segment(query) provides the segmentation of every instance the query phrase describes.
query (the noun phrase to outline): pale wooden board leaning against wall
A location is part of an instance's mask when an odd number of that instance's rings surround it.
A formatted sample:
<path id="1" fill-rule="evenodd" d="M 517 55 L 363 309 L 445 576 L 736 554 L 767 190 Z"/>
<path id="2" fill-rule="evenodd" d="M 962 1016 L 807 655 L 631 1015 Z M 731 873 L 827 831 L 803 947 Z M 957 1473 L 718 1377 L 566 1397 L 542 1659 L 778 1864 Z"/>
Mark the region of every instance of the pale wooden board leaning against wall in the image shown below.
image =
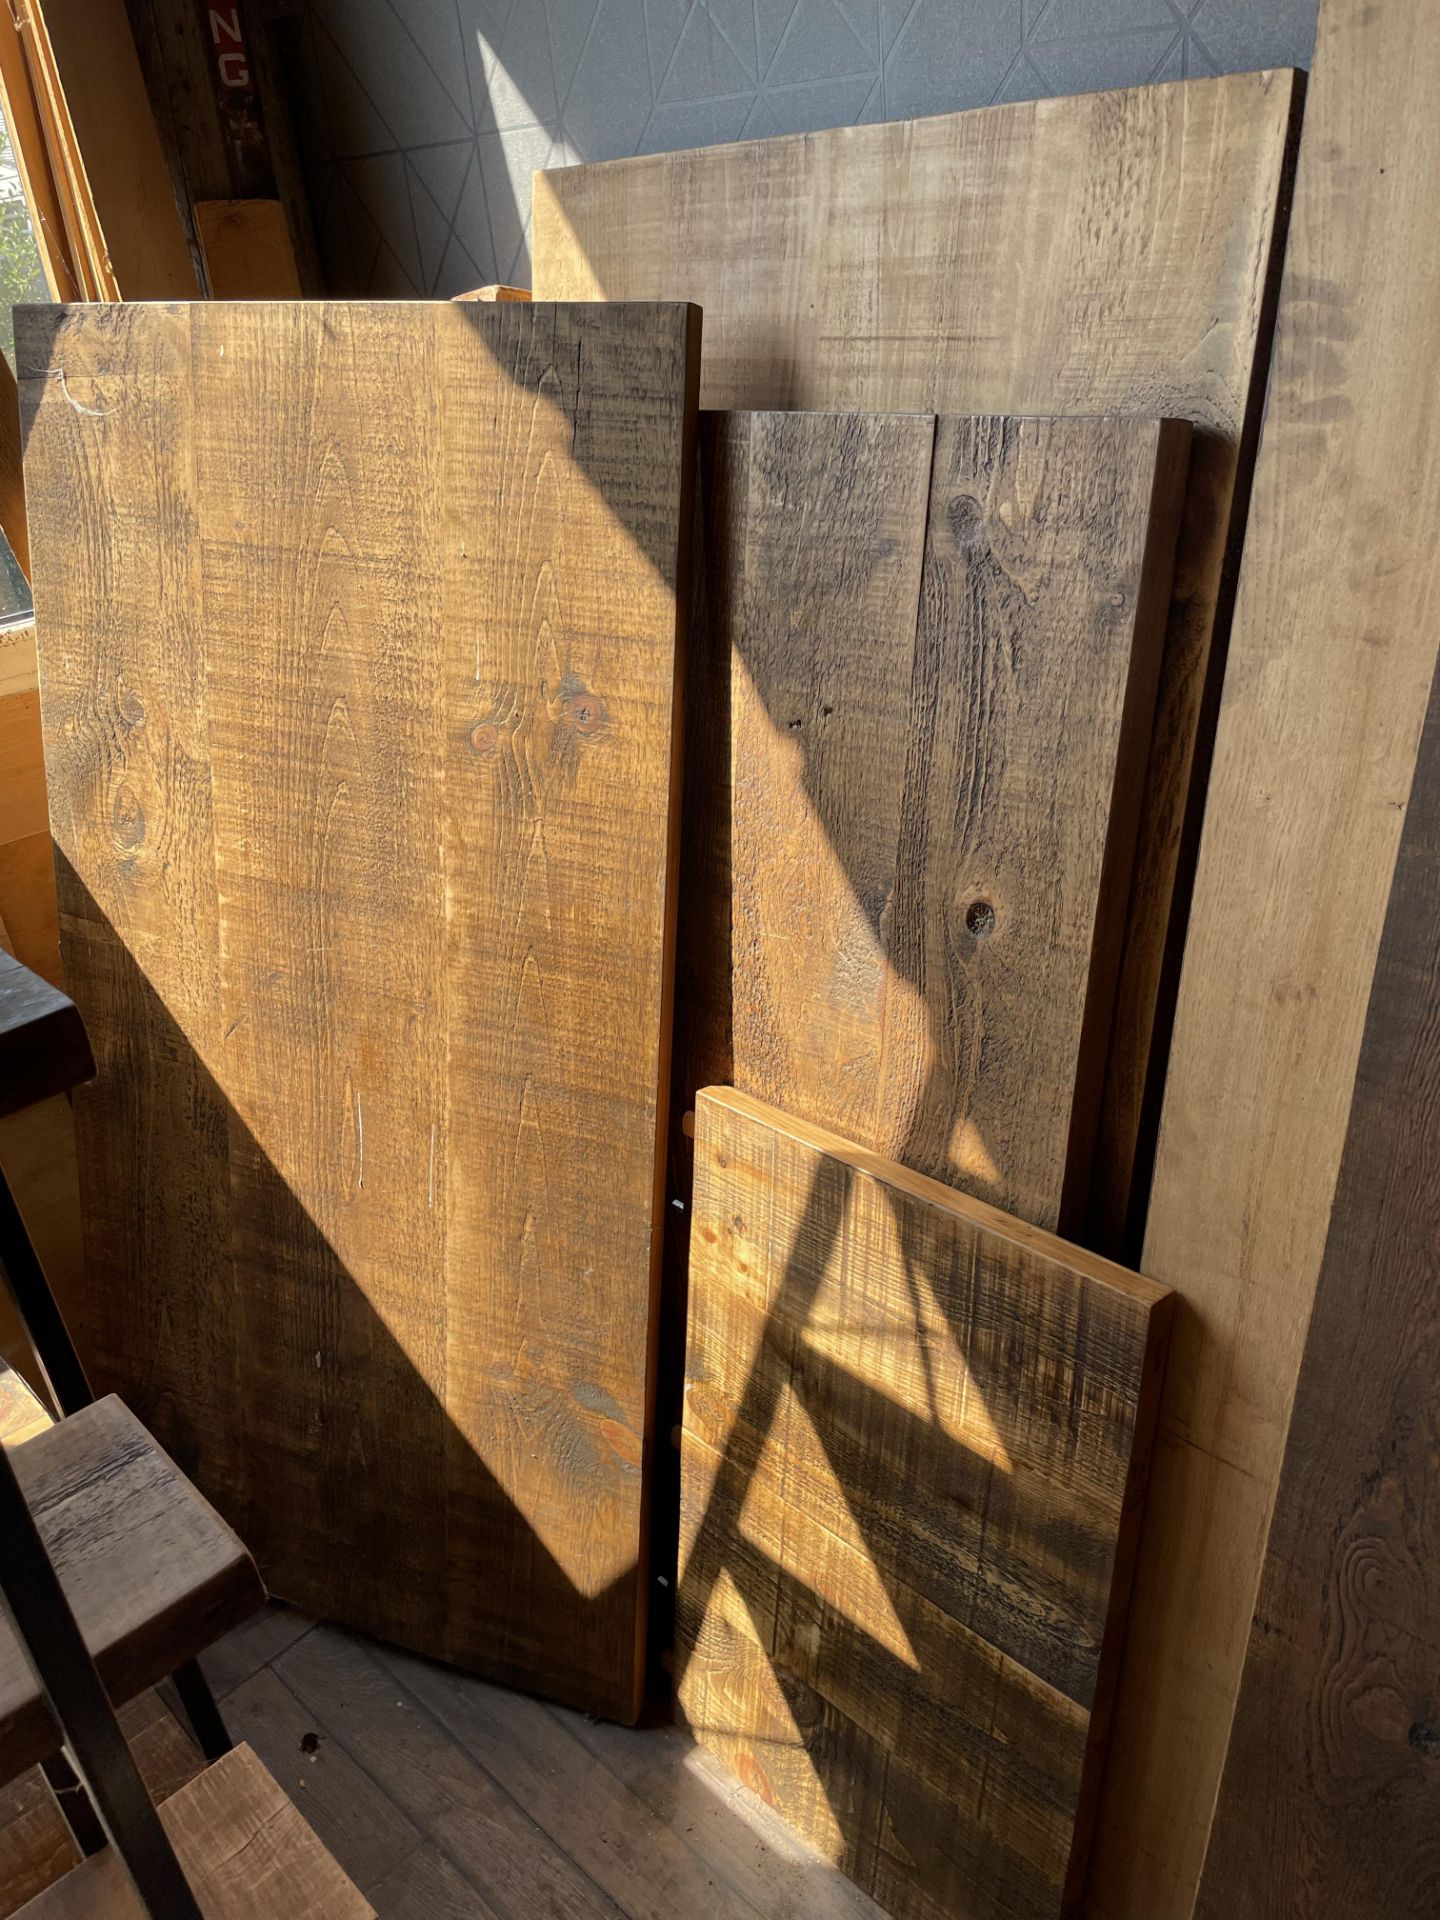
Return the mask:
<path id="1" fill-rule="evenodd" d="M 1226 601 L 1226 567 L 1264 375 L 1276 240 L 1299 102 L 1296 76 L 1278 71 L 1060 99 L 540 173 L 534 180 L 534 285 L 537 298 L 692 298 L 707 315 L 701 403 L 710 408 L 915 409 L 1003 414 L 1118 413 L 1189 418 L 1197 430 L 1102 1114 L 1088 1238 L 1114 1251 L 1128 1210 L 1177 860 L 1212 632 Z"/>
<path id="2" fill-rule="evenodd" d="M 698 315 L 683 307 L 259 304 L 24 310 L 19 331 L 46 739 L 68 985 L 89 1026 L 101 1072 L 77 1100 L 89 1275 L 87 1347 L 100 1382 L 125 1394 L 252 1546 L 275 1592 L 412 1646 L 626 1717 L 637 1704 L 660 1134 L 664 1131 L 676 780 L 677 577 L 693 447 Z"/>
<path id="3" fill-rule="evenodd" d="M 899 1920 L 1055 1920 L 1075 1894 L 1083 1865 L 1171 1303 L 1163 1288 L 732 1090 L 708 1090 L 697 1101 L 696 1183 L 685 1416 L 678 1667 L 680 1708 L 697 1735 Z M 817 1214 L 837 1220 L 834 1236 L 815 1231 Z"/>
<path id="4" fill-rule="evenodd" d="M 1328 0 L 1322 8 L 1278 323 L 1275 361 L 1217 737 L 1143 1265 L 1180 1295 L 1091 1897 L 1103 1920 L 1189 1920 L 1234 1712 L 1301 1354 L 1332 1210 L 1364 1022 L 1440 633 L 1440 561 L 1428 533 L 1440 517 L 1440 254 L 1425 241 L 1440 185 L 1440 139 L 1432 106 L 1440 81 L 1440 46 L 1433 11 Z"/>

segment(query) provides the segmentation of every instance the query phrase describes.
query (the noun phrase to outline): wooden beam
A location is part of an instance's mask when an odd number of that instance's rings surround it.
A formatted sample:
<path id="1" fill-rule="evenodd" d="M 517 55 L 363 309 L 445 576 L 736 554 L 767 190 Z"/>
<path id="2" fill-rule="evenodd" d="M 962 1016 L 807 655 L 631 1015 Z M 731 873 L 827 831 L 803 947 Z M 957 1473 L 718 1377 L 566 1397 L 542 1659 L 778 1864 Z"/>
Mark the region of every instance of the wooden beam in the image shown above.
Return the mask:
<path id="1" fill-rule="evenodd" d="M 1343 1157 L 1199 1905 L 1202 1920 L 1332 1920 L 1426 1920 L 1440 1908 L 1440 1407 L 1440 1130 L 1440 676 L 1436 679 L 1414 781 L 1369 1007 Z"/>
<path id="2" fill-rule="evenodd" d="M 1192 1911 L 1235 1706 L 1299 1365 L 1335 1196 L 1364 1023 L 1440 634 L 1440 553 L 1424 532 L 1440 520 L 1440 253 L 1423 243 L 1440 190 L 1433 103 L 1440 90 L 1440 36 L 1432 9 L 1324 0 L 1306 119 L 1270 391 L 1206 811 L 1144 1257 L 1144 1270 L 1177 1289 L 1177 1317 L 1092 1888 L 1093 1910 L 1107 1920 L 1186 1920 Z"/>
<path id="3" fill-rule="evenodd" d="M 18 0 L 22 37 L 65 213 L 71 248 L 91 299 L 195 299 L 200 289 L 143 80 L 123 0 Z"/>
<path id="4" fill-rule="evenodd" d="M 193 210 L 212 297 L 218 299 L 281 299 L 301 297 L 301 284 L 284 208 L 278 199 L 198 200 Z"/>

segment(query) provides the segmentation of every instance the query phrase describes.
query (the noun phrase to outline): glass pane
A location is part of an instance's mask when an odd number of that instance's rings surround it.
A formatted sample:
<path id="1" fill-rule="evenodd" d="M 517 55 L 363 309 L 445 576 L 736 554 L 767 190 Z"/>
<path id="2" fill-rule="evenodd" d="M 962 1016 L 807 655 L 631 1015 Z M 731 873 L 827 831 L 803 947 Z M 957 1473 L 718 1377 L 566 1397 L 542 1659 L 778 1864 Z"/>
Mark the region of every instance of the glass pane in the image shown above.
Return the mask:
<path id="1" fill-rule="evenodd" d="M 13 305 L 48 301 L 49 295 L 8 130 L 0 108 L 0 345 L 14 367 Z M 0 534 L 0 625 L 29 615 L 32 609 L 29 588 L 6 542 Z"/>

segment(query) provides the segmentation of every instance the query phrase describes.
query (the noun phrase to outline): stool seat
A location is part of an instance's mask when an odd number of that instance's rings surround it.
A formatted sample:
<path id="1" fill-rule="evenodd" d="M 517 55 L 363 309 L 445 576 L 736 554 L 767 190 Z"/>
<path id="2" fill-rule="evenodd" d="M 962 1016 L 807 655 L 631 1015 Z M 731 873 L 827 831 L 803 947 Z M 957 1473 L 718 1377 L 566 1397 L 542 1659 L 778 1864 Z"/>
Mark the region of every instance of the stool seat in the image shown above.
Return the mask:
<path id="1" fill-rule="evenodd" d="M 201 1773 L 161 1806 L 160 1817 L 206 1920 L 375 1920 L 375 1910 L 353 1885 L 252 1750 L 242 1744 Z M 21 1908 L 15 1920 L 143 1920 L 144 1911 L 113 1849 L 107 1848 L 81 1864 Z"/>
<path id="2" fill-rule="evenodd" d="M 93 1403 L 10 1449 L 10 1458 L 75 1618 L 113 1704 L 119 1706 L 181 1667 L 264 1604 L 265 1588 L 245 1546 L 118 1399 L 112 1396 Z M 61 1749 L 60 1733 L 9 1623 L 0 1620 L 0 1782 L 7 1781 Z"/>

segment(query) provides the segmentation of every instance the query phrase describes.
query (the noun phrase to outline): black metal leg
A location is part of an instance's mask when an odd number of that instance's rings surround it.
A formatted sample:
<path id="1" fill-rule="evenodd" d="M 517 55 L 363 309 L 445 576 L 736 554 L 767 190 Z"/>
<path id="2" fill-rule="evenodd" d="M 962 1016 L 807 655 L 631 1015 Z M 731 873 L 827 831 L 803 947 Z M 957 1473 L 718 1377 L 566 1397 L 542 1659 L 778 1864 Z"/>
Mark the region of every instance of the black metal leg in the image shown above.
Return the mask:
<path id="1" fill-rule="evenodd" d="M 152 1920 L 203 1920 L 200 1909 L 144 1785 L 18 1481 L 7 1449 L 0 1445 L 0 1535 L 6 1550 L 0 1556 L 0 1601 L 44 1689 L 63 1736 L 68 1756 L 138 1894 L 141 1910 Z"/>
<path id="2" fill-rule="evenodd" d="M 53 1296 L 6 1177 L 0 1169 L 0 1280 L 6 1282 L 45 1377 L 53 1404 L 60 1414 L 71 1414 L 95 1399 L 68 1330 Z"/>
<path id="3" fill-rule="evenodd" d="M 193 1660 L 176 1670 L 172 1676 L 183 1707 L 202 1752 L 207 1761 L 215 1761 L 232 1750 L 233 1745 L 212 1692 L 197 1661 Z"/>
<path id="4" fill-rule="evenodd" d="M 102 1850 L 107 1844 L 105 1831 L 80 1781 L 62 1752 L 42 1761 L 42 1768 L 62 1816 L 81 1854 L 88 1857 Z"/>

